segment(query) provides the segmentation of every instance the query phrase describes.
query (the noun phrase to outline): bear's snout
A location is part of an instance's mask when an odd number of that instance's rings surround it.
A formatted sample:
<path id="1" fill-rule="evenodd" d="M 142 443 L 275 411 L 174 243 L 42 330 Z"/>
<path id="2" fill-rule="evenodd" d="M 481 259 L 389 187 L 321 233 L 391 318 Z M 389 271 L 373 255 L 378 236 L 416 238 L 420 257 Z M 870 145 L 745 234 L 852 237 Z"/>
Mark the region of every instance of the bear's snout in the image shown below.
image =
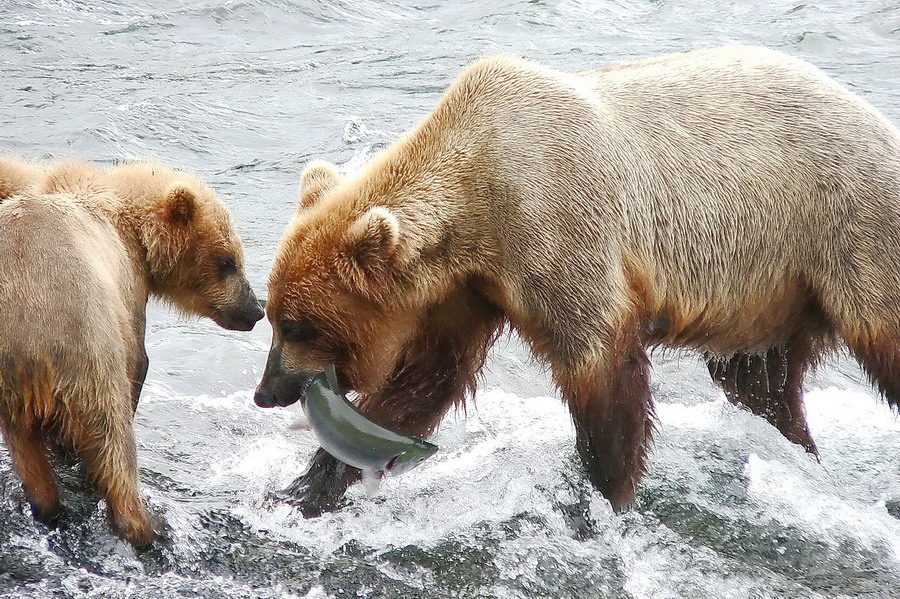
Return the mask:
<path id="1" fill-rule="evenodd" d="M 282 344 L 273 339 L 273 344 L 270 350 L 263 375 L 254 395 L 254 401 L 260 407 L 269 408 L 277 406 L 284 407 L 291 405 L 305 398 L 305 393 L 314 373 L 310 373 L 303 371 L 285 371 L 282 366 Z"/>
<path id="2" fill-rule="evenodd" d="M 310 380 L 305 377 L 287 377 L 274 380 L 268 379 L 265 375 L 257 388 L 254 397 L 256 405 L 263 408 L 282 407 L 287 407 L 305 398 L 304 392 Z"/>
<path id="3" fill-rule="evenodd" d="M 271 408 L 277 406 L 277 397 L 273 391 L 266 389 L 258 388 L 255 393 L 254 400 L 257 406 L 264 408 Z"/>
<path id="4" fill-rule="evenodd" d="M 222 309 L 215 309 L 212 318 L 220 327 L 230 330 L 245 331 L 249 331 L 253 329 L 256 323 L 264 317 L 264 312 L 254 297 L 254 301 L 245 303 L 239 306 Z"/>

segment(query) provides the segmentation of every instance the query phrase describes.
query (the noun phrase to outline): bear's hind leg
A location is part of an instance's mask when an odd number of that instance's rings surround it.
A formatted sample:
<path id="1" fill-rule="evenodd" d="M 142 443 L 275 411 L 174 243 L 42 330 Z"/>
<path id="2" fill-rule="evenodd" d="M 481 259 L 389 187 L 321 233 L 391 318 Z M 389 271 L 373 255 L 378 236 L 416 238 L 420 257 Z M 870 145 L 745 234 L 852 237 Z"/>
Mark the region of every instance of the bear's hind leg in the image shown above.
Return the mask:
<path id="1" fill-rule="evenodd" d="M 21 414 L 13 422 L 5 408 L 0 416 L 5 440 L 12 460 L 13 468 L 22 481 L 24 491 L 35 518 L 46 524 L 52 524 L 62 512 L 57 481 L 48 459 L 48 450 L 45 444 L 40 423 L 30 415 Z M 10 397 L 0 397 L 0 405 L 11 402 Z"/>
<path id="2" fill-rule="evenodd" d="M 146 546 L 157 538 L 151 526 L 146 508 L 139 493 L 137 459 L 131 420 L 131 406 L 127 395 L 123 395 L 117 404 L 102 403 L 108 409 L 88 416 L 82 415 L 72 433 L 74 445 L 88 472 L 107 501 L 109 518 L 114 529 L 123 537 L 137 546 Z"/>
<path id="3" fill-rule="evenodd" d="M 884 336 L 871 334 L 845 338 L 850 350 L 870 379 L 888 403 L 891 408 L 900 411 L 900 335 Z"/>
<path id="4" fill-rule="evenodd" d="M 653 431 L 653 406 L 649 383 L 650 373 L 650 362 L 635 330 L 622 335 L 611 351 L 612 359 L 602 364 L 587 364 L 571 372 L 564 370 L 555 374 L 563 396 L 568 405 L 575 425 L 577 448 L 592 483 L 610 502 L 615 511 L 624 511 L 632 505 L 637 484 L 645 472 L 646 459 Z"/>
<path id="5" fill-rule="evenodd" d="M 745 406 L 753 413 L 764 418 L 774 426 L 790 441 L 801 446 L 808 452 L 818 457 L 818 450 L 807 425 L 802 392 L 803 378 L 812 360 L 809 343 L 793 342 L 784 348 L 770 348 L 764 355 L 742 352 L 728 358 L 708 359 L 707 366 L 713 380 L 722 387 L 728 400 L 733 404 Z"/>

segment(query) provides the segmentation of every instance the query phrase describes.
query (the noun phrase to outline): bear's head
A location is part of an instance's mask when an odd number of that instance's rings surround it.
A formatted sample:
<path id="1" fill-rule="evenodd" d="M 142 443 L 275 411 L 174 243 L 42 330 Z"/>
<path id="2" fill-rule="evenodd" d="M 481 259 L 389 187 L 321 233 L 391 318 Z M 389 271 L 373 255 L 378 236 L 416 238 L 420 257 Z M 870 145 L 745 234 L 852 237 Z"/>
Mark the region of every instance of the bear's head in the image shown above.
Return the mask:
<path id="1" fill-rule="evenodd" d="M 109 172 L 118 196 L 129 199 L 122 218 L 134 218 L 140 242 L 146 252 L 151 292 L 185 313 L 208 317 L 225 329 L 249 331 L 264 314 L 244 273 L 243 247 L 233 225 L 230 213 L 211 189 L 196 176 L 155 163 L 137 163 L 120 166 Z"/>
<path id="2" fill-rule="evenodd" d="M 300 198 L 297 212 L 281 240 L 269 278 L 267 314 L 274 333 L 265 371 L 254 398 L 261 407 L 286 406 L 300 400 L 311 377 L 334 363 L 342 388 L 366 393 L 378 390 L 396 366 L 404 347 L 414 334 L 423 314 L 411 296 L 416 294 L 408 266 L 412 258 L 412 243 L 394 212 L 389 207 L 373 205 L 367 198 L 379 195 L 358 181 L 344 185 L 334 166 L 320 161 L 309 164 L 301 177 Z"/>

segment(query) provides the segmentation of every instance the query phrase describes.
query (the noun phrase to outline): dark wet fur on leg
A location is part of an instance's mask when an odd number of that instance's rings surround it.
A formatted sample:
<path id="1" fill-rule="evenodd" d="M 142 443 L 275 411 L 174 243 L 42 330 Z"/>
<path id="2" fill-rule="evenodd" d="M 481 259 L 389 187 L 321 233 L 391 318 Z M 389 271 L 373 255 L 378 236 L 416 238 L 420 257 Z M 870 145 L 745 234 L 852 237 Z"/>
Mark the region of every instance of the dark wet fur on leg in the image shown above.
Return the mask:
<path id="1" fill-rule="evenodd" d="M 868 335 L 846 340 L 853 355 L 858 361 L 872 383 L 894 411 L 900 412 L 900 344 L 897 337 L 882 336 L 871 331 Z"/>
<path id="2" fill-rule="evenodd" d="M 314 518 L 343 506 L 343 495 L 349 487 L 361 478 L 361 470 L 344 464 L 320 448 L 315 453 L 305 473 L 293 481 L 283 492 L 288 502 L 298 507 L 305 518 Z"/>
<path id="3" fill-rule="evenodd" d="M 20 404 L 3 395 L 0 399 L 0 427 L 12 460 L 14 470 L 20 478 L 25 495 L 35 519 L 49 526 L 54 525 L 63 512 L 63 507 L 60 501 L 58 482 L 49 459 L 49 449 L 45 440 L 45 429 L 34 415 L 24 410 L 9 410 L 12 406 Z"/>
<path id="4" fill-rule="evenodd" d="M 570 381 L 562 381 L 560 387 L 569 405 L 576 431 L 576 446 L 591 482 L 610 501 L 615 511 L 625 511 L 632 505 L 637 484 L 645 473 L 647 455 L 652 439 L 654 410 L 649 386 L 650 362 L 636 335 L 632 335 L 621 343 L 613 363 L 602 371 L 585 373 Z"/>
<path id="5" fill-rule="evenodd" d="M 818 450 L 807 425 L 803 399 L 803 378 L 808 368 L 814 360 L 809 343 L 795 342 L 783 348 L 771 348 L 764 354 L 737 353 L 729 358 L 708 359 L 707 366 L 714 381 L 722 387 L 729 401 L 734 404 L 746 406 L 753 413 L 763 417 L 780 431 L 788 440 L 801 446 L 808 452 L 818 457 Z"/>

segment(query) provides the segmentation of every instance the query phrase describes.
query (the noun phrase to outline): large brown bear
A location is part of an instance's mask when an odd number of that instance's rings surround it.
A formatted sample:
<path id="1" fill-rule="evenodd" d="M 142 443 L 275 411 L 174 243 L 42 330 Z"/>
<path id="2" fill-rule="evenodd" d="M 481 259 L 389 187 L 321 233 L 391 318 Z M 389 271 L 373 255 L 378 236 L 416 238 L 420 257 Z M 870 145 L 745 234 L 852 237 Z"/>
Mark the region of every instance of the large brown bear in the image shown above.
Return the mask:
<path id="1" fill-rule="evenodd" d="M 446 412 L 472 390 L 487 349 L 508 322 L 548 364 L 575 423 L 577 448 L 591 481 L 618 510 L 631 505 L 654 428 L 647 348 L 659 345 L 699 350 L 730 398 L 771 419 L 788 438 L 815 452 L 802 409 L 802 382 L 806 369 L 842 339 L 895 409 L 900 402 L 900 132 L 868 104 L 803 60 L 761 48 L 735 47 L 674 55 L 577 74 L 562 73 L 507 56 L 482 60 L 468 68 L 417 128 L 376 157 L 362 173 L 343 180 L 321 162 L 306 170 L 299 211 L 283 236 L 270 277 L 267 313 L 274 330 L 272 349 L 255 401 L 262 406 L 291 404 L 301 396 L 308 376 L 335 362 L 344 386 L 360 392 L 359 406 L 378 420 L 421 436 L 432 432 Z M 307 515 L 332 508 L 359 473 L 319 451 L 306 474 L 290 487 Z"/>
<path id="2" fill-rule="evenodd" d="M 63 509 L 47 453 L 58 447 L 72 448 L 107 499 L 111 523 L 122 536 L 140 546 L 155 539 L 139 490 L 132 418 L 148 366 L 144 344 L 146 303 L 153 294 L 186 313 L 209 317 L 227 329 L 248 330 L 264 315 L 244 275 L 242 247 L 226 207 L 199 178 L 155 163 L 130 164 L 105 172 L 81 163 L 65 163 L 50 169 L 31 189 L 13 195 L 0 203 L 0 423 L 15 468 L 37 519 L 51 522 Z"/>

